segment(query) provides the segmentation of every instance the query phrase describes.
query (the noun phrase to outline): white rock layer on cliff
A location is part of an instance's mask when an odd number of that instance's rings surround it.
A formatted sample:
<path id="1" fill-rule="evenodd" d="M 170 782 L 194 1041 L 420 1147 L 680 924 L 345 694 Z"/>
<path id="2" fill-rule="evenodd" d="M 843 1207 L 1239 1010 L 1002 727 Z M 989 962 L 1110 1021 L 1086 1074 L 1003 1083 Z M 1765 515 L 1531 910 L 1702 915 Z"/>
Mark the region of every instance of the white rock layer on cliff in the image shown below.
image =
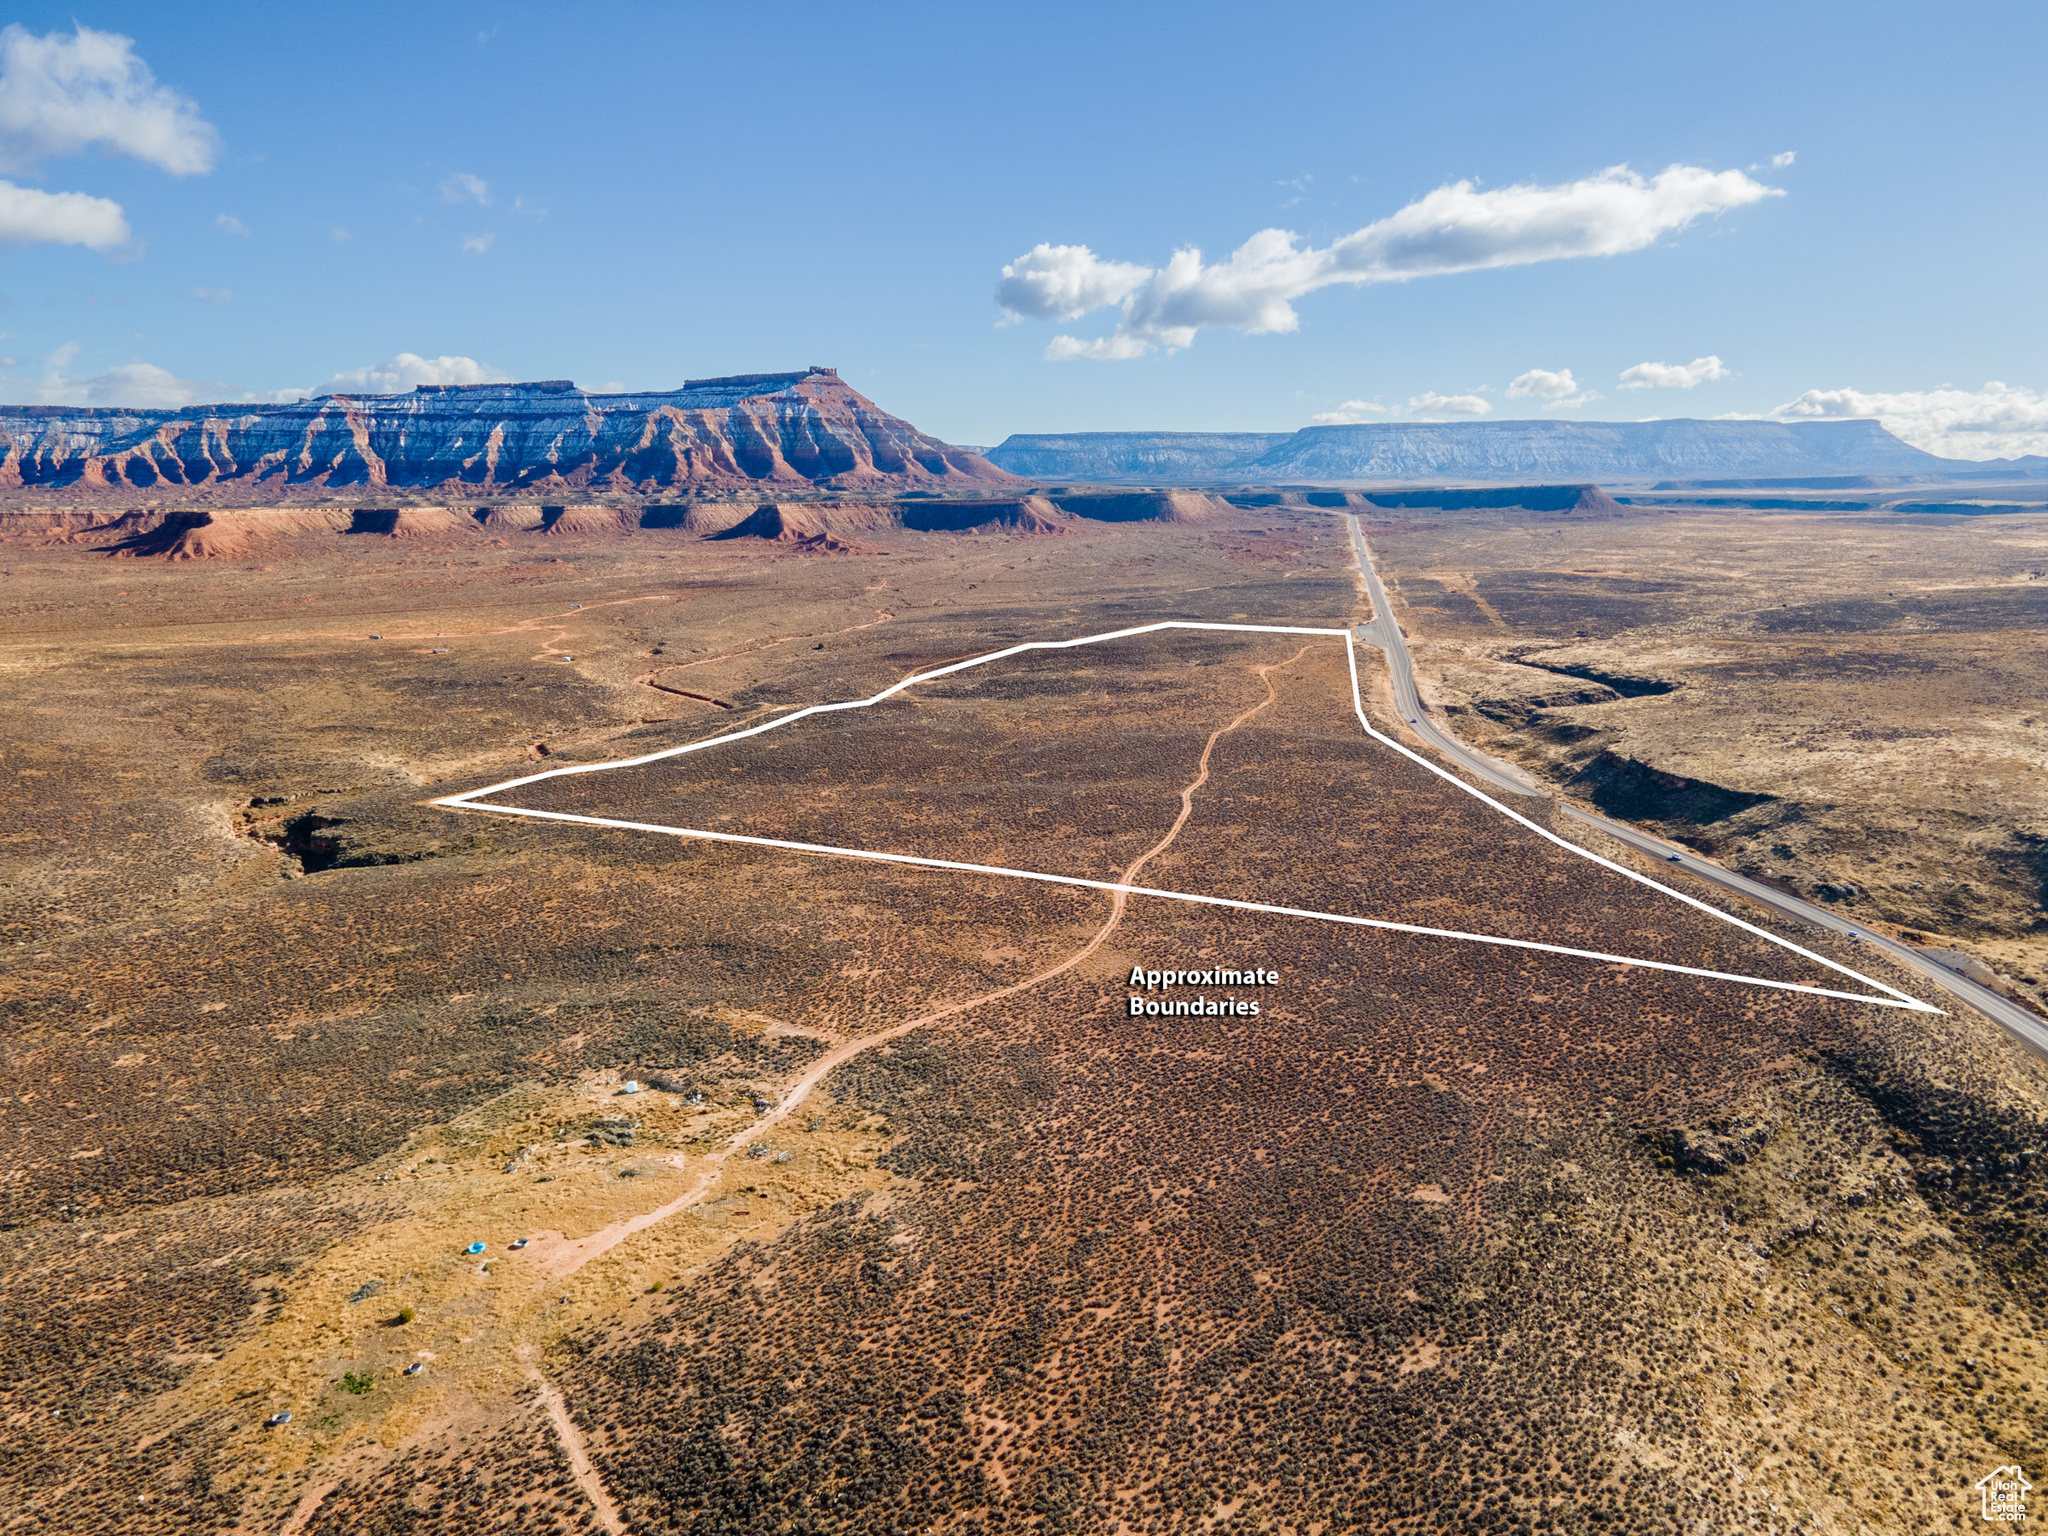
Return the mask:
<path id="1" fill-rule="evenodd" d="M 764 485 L 891 489 L 1010 485 L 1013 478 L 973 453 L 947 445 L 882 410 L 824 367 L 802 372 L 688 381 L 680 391 L 594 396 L 565 381 L 502 385 L 422 386 L 404 395 L 327 395 L 288 405 L 222 405 L 175 411 L 23 406 L 0 407 L 0 487 L 139 487 L 257 482 L 328 487 L 419 487 L 482 495 L 581 488 L 645 492 L 673 488 L 716 490 Z"/>

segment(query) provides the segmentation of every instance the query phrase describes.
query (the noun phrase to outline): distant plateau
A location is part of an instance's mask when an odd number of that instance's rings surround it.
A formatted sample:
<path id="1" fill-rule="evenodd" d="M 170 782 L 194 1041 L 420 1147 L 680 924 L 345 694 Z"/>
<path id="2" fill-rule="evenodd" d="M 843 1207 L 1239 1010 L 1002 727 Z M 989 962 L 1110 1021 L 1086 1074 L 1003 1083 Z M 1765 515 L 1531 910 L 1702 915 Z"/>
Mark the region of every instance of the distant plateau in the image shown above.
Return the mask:
<path id="1" fill-rule="evenodd" d="M 179 409 L 0 405 L 0 494 L 216 503 L 318 499 L 386 490 L 429 494 L 440 500 L 621 495 L 691 499 L 845 497 L 1015 497 L 1050 484 L 1248 489 L 1266 486 L 1366 488 L 1421 483 L 1481 486 L 1612 484 L 1666 490 L 1797 488 L 1847 490 L 1899 485 L 2048 479 L 2048 456 L 1980 462 L 1941 458 L 1902 441 L 1875 421 L 1782 422 L 1684 419 L 1625 422 L 1515 421 L 1314 426 L 1290 433 L 1146 432 L 1015 434 L 986 452 L 945 442 L 862 396 L 829 368 L 688 380 L 680 390 L 597 395 L 566 381 L 418 387 L 404 394 L 329 394 L 287 404 L 222 404 Z"/>

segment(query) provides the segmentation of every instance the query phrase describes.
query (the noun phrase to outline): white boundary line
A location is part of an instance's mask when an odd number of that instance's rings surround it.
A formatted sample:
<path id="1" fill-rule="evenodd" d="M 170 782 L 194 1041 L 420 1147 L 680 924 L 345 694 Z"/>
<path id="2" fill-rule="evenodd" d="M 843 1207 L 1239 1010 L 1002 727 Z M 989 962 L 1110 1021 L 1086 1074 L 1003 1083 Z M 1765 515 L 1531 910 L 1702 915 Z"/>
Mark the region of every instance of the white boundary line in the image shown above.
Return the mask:
<path id="1" fill-rule="evenodd" d="M 1065 640 L 1027 642 L 907 677 L 868 698 L 812 705 L 756 726 L 627 759 L 554 768 L 429 802 L 443 808 L 655 833 L 701 840 L 1017 879 L 1280 915 L 1548 953 L 1934 1014 L 1942 1010 L 1558 836 L 1372 726 L 1363 708 L 1358 676 L 1356 642 L 1350 629 L 1162 620 L 1156 623 Z M 1032 651 L 1067 649 L 1170 630 L 1212 631 L 1341 638 L 1345 643 L 1355 715 L 1368 735 L 1560 848 L 1887 995 L 1879 997 L 1545 943 L 1003 867 L 535 809 L 478 803 L 481 798 L 557 777 L 634 767 L 743 740 L 815 715 L 874 706 L 915 685 Z"/>

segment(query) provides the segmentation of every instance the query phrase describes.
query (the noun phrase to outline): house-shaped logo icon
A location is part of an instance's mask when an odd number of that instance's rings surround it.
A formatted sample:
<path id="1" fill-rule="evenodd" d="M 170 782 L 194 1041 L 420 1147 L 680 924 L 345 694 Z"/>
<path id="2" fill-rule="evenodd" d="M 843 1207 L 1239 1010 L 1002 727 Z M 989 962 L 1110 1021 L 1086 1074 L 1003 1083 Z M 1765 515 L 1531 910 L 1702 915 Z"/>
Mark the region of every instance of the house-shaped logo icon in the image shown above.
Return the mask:
<path id="1" fill-rule="evenodd" d="M 2031 1486 L 2018 1465 L 2008 1465 L 1996 1469 L 1977 1481 L 1975 1485 L 1982 1497 L 1982 1517 L 1987 1521 L 2017 1524 L 2027 1519 L 2025 1500 Z"/>

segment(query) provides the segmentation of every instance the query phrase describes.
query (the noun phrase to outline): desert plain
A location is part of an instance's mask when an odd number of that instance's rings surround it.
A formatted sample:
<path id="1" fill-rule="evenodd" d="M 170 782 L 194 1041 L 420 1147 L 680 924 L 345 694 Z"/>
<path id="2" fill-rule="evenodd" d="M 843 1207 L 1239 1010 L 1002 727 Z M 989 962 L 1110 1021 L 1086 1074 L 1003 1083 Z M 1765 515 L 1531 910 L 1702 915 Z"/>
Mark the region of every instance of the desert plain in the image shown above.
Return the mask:
<path id="1" fill-rule="evenodd" d="M 2039 1159 L 2048 1077 L 2020 1042 L 1882 957 L 1639 860 L 1543 804 L 1522 824 L 1359 729 L 1342 638 L 1184 630 L 1024 656 L 704 750 L 483 796 L 504 806 L 983 864 L 1140 888 L 1114 891 L 438 806 L 447 795 L 709 740 L 993 650 L 1168 621 L 1345 630 L 1368 616 L 1344 518 L 1362 516 L 1426 686 L 1464 735 L 1575 797 L 1980 963 L 2024 999 L 2042 978 L 2040 638 L 2048 521 L 1635 510 L 1616 516 L 1375 509 L 1345 497 L 1130 497 L 1089 514 L 1054 487 L 985 522 L 802 503 L 656 518 L 617 499 L 487 512 L 319 501 L 137 531 L 23 500 L 0 545 L 6 818 L 0 945 L 7 1147 L 0 1526 L 27 1531 L 1499 1531 L 1928 1530 L 1974 1519 L 1971 1483 L 2041 1445 L 2048 1369 Z M 1132 1018 L 1134 987 L 1132 969 L 1270 969 L 1255 1015 Z M 1423 925 L 1841 991 L 1860 999 L 1145 895 L 1143 887 Z M 1356 651 L 1363 702 L 1381 732 L 1405 742 L 1376 652 Z M 1851 967 L 1944 1011 L 1901 1010 L 1812 958 Z"/>
<path id="2" fill-rule="evenodd" d="M 1469 738 L 1598 807 L 1670 834 L 1746 873 L 1925 941 L 1957 948 L 2039 1009 L 2048 995 L 2048 707 L 2048 515 L 1879 515 L 1679 508 L 1663 515 L 1536 521 L 1458 514 L 1384 528 L 1373 545 L 1397 583 L 1423 681 Z"/>

